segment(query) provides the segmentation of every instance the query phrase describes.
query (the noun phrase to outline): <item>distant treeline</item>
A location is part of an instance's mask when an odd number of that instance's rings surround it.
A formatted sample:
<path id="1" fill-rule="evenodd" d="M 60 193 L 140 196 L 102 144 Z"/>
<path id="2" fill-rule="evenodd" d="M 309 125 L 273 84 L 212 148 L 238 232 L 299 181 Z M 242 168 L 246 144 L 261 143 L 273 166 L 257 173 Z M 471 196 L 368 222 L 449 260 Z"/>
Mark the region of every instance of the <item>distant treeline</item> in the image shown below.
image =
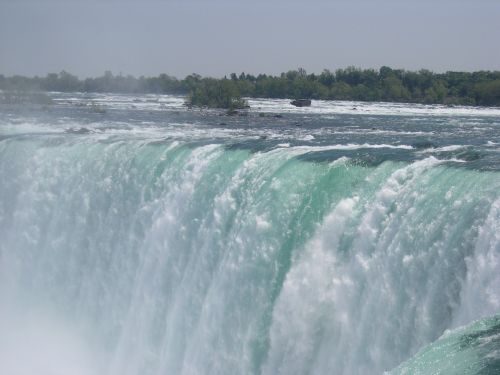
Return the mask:
<path id="1" fill-rule="evenodd" d="M 384 101 L 448 104 L 483 105 L 500 105 L 500 71 L 457 72 L 435 73 L 425 69 L 417 72 L 382 67 L 378 70 L 349 67 L 333 71 L 325 70 L 319 74 L 309 74 L 301 68 L 283 73 L 277 76 L 262 74 L 257 75 L 233 73 L 221 79 L 204 78 L 197 74 L 192 74 L 180 79 L 164 74 L 154 77 L 139 77 L 115 75 L 108 71 L 102 77 L 81 79 L 64 71 L 58 74 L 53 73 L 43 77 L 6 76 L 0 75 L 0 90 L 34 90 L 71 92 L 75 91 L 86 92 L 145 93 L 193 94 L 202 87 L 221 84 L 242 97 L 327 99 L 336 100 Z"/>

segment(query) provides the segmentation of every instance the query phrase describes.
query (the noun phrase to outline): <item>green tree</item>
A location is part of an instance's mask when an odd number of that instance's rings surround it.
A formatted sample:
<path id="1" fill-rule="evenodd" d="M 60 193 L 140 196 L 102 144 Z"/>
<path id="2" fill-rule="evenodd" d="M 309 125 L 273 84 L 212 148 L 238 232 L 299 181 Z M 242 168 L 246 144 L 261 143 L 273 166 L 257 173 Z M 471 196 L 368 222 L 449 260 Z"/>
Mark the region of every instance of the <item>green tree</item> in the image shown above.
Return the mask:
<path id="1" fill-rule="evenodd" d="M 475 97 L 478 104 L 485 105 L 500 105 L 500 79 L 494 81 L 481 83 L 475 86 Z"/>
<path id="2" fill-rule="evenodd" d="M 245 108 L 247 105 L 246 101 L 242 99 L 235 82 L 227 79 L 217 80 L 212 78 L 208 78 L 200 81 L 198 85 L 196 85 L 189 95 L 187 100 L 188 104 L 193 106 L 214 108 L 235 109 Z"/>

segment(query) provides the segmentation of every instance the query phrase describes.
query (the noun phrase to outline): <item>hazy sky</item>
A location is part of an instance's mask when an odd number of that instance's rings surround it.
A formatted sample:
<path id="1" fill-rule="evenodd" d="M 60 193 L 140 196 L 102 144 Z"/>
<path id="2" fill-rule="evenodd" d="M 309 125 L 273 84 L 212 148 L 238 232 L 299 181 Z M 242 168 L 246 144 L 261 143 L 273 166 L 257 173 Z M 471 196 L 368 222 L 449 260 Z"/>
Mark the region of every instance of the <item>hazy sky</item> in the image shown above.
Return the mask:
<path id="1" fill-rule="evenodd" d="M 378 68 L 383 65 L 414 70 L 424 68 L 437 71 L 456 70 L 500 70 L 500 0 L 450 0 L 421 1 L 412 0 L 298 1 L 150 1 L 113 1 L 0 0 L 0 74 L 44 75 L 49 72 L 69 71 L 81 77 L 101 75 L 105 70 L 137 75 L 156 75 L 163 72 L 179 77 L 195 72 L 205 75 L 219 76 L 233 72 L 260 73 L 277 73 L 300 67 L 312 72 L 349 66 Z"/>

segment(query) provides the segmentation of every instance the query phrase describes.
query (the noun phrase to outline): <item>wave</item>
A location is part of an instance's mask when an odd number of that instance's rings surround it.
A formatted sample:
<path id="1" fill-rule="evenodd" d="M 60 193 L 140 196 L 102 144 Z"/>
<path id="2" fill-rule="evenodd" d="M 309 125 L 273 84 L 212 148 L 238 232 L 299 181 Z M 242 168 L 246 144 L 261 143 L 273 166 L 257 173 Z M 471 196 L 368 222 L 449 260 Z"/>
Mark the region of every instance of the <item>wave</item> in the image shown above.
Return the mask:
<path id="1" fill-rule="evenodd" d="M 477 375 L 496 374 L 500 373 L 500 316 L 496 316 L 477 321 L 467 326 L 450 331 L 446 331 L 438 340 L 422 349 L 413 357 L 388 374 L 393 375 L 422 375 L 433 374 L 452 375 L 456 374 L 471 375 Z"/>

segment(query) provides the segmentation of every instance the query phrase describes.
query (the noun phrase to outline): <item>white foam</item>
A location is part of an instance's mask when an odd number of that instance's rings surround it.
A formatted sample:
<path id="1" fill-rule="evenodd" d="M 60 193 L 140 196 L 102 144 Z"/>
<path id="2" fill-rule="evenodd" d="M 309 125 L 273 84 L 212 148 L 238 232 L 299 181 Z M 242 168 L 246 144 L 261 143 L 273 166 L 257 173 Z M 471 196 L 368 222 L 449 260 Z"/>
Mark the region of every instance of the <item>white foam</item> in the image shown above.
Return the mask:
<path id="1" fill-rule="evenodd" d="M 460 106 L 449 107 L 442 105 L 430 105 L 406 103 L 376 102 L 338 101 L 313 100 L 310 107 L 293 107 L 288 99 L 257 99 L 247 98 L 252 110 L 260 112 L 309 113 L 333 115 L 338 114 L 367 114 L 375 116 L 384 115 L 411 116 L 500 116 L 500 108 L 496 107 L 482 107 Z"/>
<path id="2" fill-rule="evenodd" d="M 449 145 L 447 146 L 440 147 L 434 148 L 429 148 L 422 151 L 420 152 L 424 153 L 443 152 L 450 152 L 455 151 L 469 147 L 471 146 L 467 145 Z"/>
<path id="3" fill-rule="evenodd" d="M 454 323 L 456 327 L 467 323 L 473 320 L 497 314 L 500 310 L 500 201 L 498 198 L 491 206 L 488 216 L 479 230 L 478 236 L 473 254 L 467 260 L 467 278 L 464 283 L 461 298 L 461 306 Z"/>
<path id="4" fill-rule="evenodd" d="M 295 146 L 290 149 L 297 150 L 302 150 L 310 152 L 324 151 L 335 150 L 347 150 L 370 149 L 385 149 L 383 148 L 392 149 L 397 149 L 412 150 L 414 147 L 410 145 L 402 145 L 380 144 L 370 144 L 366 143 L 362 144 L 354 144 L 351 143 L 347 144 L 339 144 L 324 146 Z"/>

